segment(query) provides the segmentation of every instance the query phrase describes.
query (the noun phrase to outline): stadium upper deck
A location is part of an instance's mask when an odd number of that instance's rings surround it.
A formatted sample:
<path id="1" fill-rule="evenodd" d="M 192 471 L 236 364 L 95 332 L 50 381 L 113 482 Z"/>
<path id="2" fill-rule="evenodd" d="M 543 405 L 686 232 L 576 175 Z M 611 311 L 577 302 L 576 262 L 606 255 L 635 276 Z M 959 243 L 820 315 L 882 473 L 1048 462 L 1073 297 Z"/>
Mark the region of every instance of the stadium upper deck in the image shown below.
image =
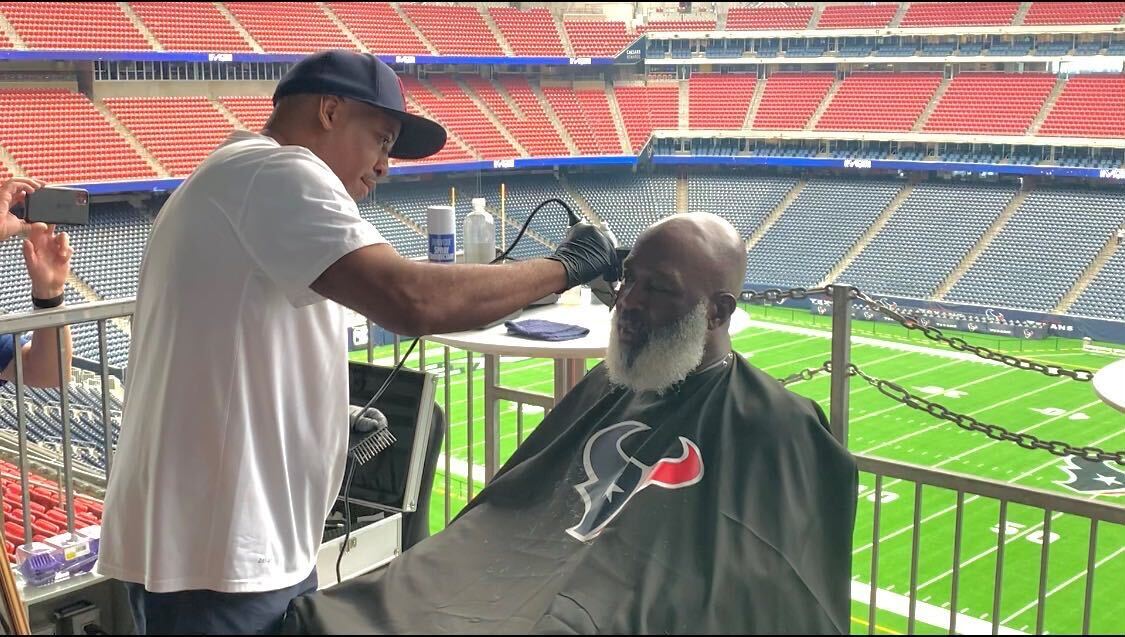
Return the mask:
<path id="1" fill-rule="evenodd" d="M 559 16 L 544 8 L 526 10 L 473 4 L 333 2 L 328 3 L 244 2 L 216 3 L 144 2 L 125 3 L 0 2 L 4 33 L 0 48 L 27 49 L 77 49 L 143 51 L 208 51 L 278 53 L 306 53 L 322 47 L 343 47 L 385 54 L 614 56 L 643 33 L 694 31 L 813 31 L 913 29 L 1119 25 L 1125 17 L 1125 2 L 1027 2 L 797 3 L 792 7 L 731 7 L 725 14 L 651 15 L 648 20 L 634 24 L 574 14 Z"/>
<path id="2" fill-rule="evenodd" d="M 145 57 L 203 51 L 250 57 L 220 65 L 256 64 L 244 60 L 290 59 L 318 48 L 341 47 L 399 56 L 411 109 L 440 121 L 453 133 L 445 151 L 425 163 L 507 161 L 522 158 L 641 154 L 655 131 L 692 141 L 657 147 L 696 154 L 754 154 L 779 139 L 813 140 L 795 147 L 814 156 L 948 159 L 974 155 L 1044 165 L 1079 165 L 1113 169 L 1125 165 L 1125 76 L 1119 72 L 1068 77 L 1057 65 L 1065 56 L 1125 62 L 1125 37 L 1114 32 L 1125 18 L 1125 3 L 795 3 L 789 8 L 731 6 L 718 14 L 652 12 L 630 21 L 594 19 L 579 6 L 521 9 L 464 3 L 0 3 L 0 80 L 0 99 L 7 115 L 0 124 L 0 172 L 74 183 L 185 177 L 231 128 L 258 129 L 269 110 L 269 83 L 183 81 L 166 95 L 163 88 L 123 89 L 117 74 L 99 73 L 108 63 L 136 69 L 120 78 L 169 79 L 156 68 L 168 63 Z M 450 63 L 462 55 L 517 61 L 522 57 L 614 56 L 643 36 L 645 64 L 550 67 Z M 20 83 L 21 58 L 48 59 L 86 54 L 71 63 L 69 81 Z M 94 58 L 114 55 L 117 60 L 96 62 L 93 84 L 79 81 Z M 444 64 L 407 64 L 416 55 L 447 56 Z M 719 144 L 698 136 L 729 139 Z"/>

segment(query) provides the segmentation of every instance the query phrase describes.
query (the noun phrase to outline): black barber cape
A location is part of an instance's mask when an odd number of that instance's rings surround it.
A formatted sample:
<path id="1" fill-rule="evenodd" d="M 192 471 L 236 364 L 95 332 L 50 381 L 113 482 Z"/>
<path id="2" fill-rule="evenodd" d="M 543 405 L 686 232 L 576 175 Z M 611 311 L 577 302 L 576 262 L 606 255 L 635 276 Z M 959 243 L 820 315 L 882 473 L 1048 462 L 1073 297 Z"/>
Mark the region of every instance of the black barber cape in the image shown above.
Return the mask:
<path id="1" fill-rule="evenodd" d="M 294 602 L 286 619 L 286 631 L 303 633 L 845 633 L 849 630 L 850 571 L 857 477 L 855 461 L 829 434 L 823 412 L 814 402 L 789 392 L 737 355 L 729 362 L 693 375 L 663 397 L 611 387 L 603 364 L 589 373 L 548 416 L 450 526 L 396 558 L 386 568 Z"/>

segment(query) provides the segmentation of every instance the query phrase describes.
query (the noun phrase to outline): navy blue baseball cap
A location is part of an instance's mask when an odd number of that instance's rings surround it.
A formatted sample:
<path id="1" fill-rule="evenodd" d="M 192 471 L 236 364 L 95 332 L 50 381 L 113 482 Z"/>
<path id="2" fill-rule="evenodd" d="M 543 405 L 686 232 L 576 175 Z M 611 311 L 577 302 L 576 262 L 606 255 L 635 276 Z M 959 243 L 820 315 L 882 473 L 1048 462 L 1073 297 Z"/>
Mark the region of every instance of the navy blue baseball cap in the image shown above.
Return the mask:
<path id="1" fill-rule="evenodd" d="M 404 90 L 401 81 L 390 67 L 373 55 L 343 50 L 329 50 L 310 55 L 294 65 L 278 83 L 273 96 L 274 106 L 283 97 L 296 94 L 334 95 L 363 102 L 377 108 L 401 122 L 401 131 L 389 155 L 399 159 L 421 159 L 437 153 L 444 147 L 447 136 L 445 129 L 434 121 L 408 113 L 405 107 Z"/>

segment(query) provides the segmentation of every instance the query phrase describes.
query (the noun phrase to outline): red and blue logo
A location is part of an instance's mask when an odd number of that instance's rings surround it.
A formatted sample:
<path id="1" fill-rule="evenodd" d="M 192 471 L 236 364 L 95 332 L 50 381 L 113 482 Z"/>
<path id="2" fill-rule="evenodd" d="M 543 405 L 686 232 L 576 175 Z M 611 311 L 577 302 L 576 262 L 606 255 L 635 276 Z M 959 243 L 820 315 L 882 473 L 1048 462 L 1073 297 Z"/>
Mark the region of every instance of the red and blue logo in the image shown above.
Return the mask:
<path id="1" fill-rule="evenodd" d="M 680 454 L 663 458 L 648 466 L 622 451 L 622 441 L 639 432 L 646 431 L 651 427 L 636 421 L 627 421 L 610 426 L 591 437 L 584 448 L 583 461 L 587 480 L 575 486 L 586 508 L 580 522 L 566 531 L 573 537 L 584 542 L 596 538 L 609 523 L 619 515 L 626 505 L 637 493 L 650 486 L 671 489 L 683 488 L 697 483 L 702 479 L 704 468 L 702 456 L 697 445 L 683 436 L 679 437 Z"/>

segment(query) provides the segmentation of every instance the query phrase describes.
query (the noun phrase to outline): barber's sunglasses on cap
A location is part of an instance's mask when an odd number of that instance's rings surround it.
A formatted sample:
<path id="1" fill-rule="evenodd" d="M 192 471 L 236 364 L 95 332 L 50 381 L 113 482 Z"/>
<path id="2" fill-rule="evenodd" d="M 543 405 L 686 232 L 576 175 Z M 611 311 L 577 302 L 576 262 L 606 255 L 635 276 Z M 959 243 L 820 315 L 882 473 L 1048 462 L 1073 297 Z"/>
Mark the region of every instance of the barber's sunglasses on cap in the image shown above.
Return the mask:
<path id="1" fill-rule="evenodd" d="M 277 85 L 273 97 L 274 105 L 283 97 L 296 94 L 332 95 L 353 99 L 378 108 L 401 123 L 401 131 L 389 155 L 398 159 L 421 159 L 437 153 L 444 147 L 447 135 L 445 129 L 434 121 L 408 113 L 405 107 L 404 89 L 400 80 L 391 68 L 373 55 L 341 50 L 333 50 L 317 53 L 305 58 L 292 67 Z"/>

